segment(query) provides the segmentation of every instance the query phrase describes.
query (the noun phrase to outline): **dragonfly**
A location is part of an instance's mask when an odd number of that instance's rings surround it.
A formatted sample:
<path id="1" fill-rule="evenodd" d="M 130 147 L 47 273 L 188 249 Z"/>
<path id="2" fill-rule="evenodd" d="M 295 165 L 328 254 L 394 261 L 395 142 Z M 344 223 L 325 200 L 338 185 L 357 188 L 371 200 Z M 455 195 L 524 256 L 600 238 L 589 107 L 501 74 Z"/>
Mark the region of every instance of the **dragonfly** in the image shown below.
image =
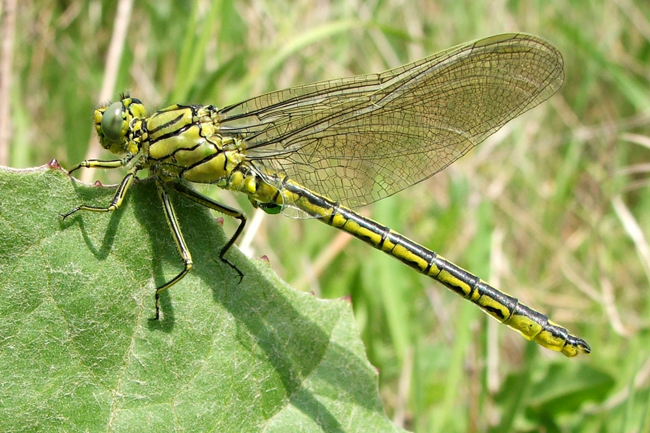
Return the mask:
<path id="1" fill-rule="evenodd" d="M 241 282 L 244 274 L 225 257 L 244 229 L 247 220 L 242 212 L 195 191 L 190 183 L 210 184 L 246 195 L 253 206 L 272 214 L 282 213 L 295 218 L 313 218 L 344 231 L 431 278 L 480 307 L 487 314 L 540 345 L 570 357 L 592 351 L 587 343 L 550 319 L 436 253 L 354 210 L 396 193 L 441 171 L 512 119 L 551 97 L 564 81 L 563 60 L 559 51 L 547 41 L 529 34 L 507 33 L 468 42 L 385 72 L 330 80 L 272 92 L 220 109 L 211 105 L 172 105 L 148 116 L 142 102 L 126 93 L 118 101 L 94 110 L 94 125 L 102 147 L 121 157 L 113 160 L 87 159 L 71 168 L 70 174 L 81 168 L 128 169 L 108 207 L 81 205 L 62 215 L 64 219 L 79 211 L 112 212 L 120 207 L 139 170 L 147 169 L 153 177 L 183 268 L 175 277 L 155 289 L 155 320 L 160 319 L 160 294 L 183 279 L 193 266 L 192 256 L 184 238 L 168 193 L 174 191 L 199 204 L 239 220 L 237 228 L 219 252 L 219 259 L 236 271 Z"/>

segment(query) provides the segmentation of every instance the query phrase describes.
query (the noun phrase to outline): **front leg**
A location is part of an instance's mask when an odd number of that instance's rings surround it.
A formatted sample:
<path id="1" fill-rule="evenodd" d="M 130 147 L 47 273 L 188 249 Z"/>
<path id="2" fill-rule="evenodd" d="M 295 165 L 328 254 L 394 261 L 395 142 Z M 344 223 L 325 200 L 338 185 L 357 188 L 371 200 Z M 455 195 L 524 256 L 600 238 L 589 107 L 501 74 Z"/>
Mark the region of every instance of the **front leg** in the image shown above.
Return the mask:
<path id="1" fill-rule="evenodd" d="M 81 168 L 98 168 L 111 169 L 124 167 L 126 165 L 133 159 L 133 155 L 130 155 L 125 158 L 117 160 L 97 160 L 93 159 L 89 160 L 85 160 L 76 165 L 70 169 L 68 173 L 71 174 L 75 171 Z"/>
<path id="2" fill-rule="evenodd" d="M 135 175 L 140 167 L 134 166 L 126 175 L 118 187 L 114 197 L 110 205 L 106 207 L 102 207 L 83 205 L 78 206 L 67 213 L 61 215 L 64 219 L 81 210 L 96 212 L 112 212 L 120 207 L 129 188 L 132 184 L 135 178 Z M 89 160 L 83 162 L 74 168 L 73 170 L 88 162 L 92 163 L 94 160 Z M 94 161 L 94 162 L 111 163 L 115 161 Z M 100 167 L 98 164 L 92 167 Z M 101 166 L 104 168 L 109 168 L 105 166 Z"/>

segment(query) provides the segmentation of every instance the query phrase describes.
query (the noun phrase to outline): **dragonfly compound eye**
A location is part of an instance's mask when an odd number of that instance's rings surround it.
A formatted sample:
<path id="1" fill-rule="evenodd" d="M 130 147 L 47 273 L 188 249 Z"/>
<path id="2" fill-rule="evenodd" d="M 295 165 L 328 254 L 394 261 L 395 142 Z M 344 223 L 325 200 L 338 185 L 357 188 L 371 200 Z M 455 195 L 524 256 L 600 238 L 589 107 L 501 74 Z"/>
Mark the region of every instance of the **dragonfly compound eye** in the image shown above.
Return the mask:
<path id="1" fill-rule="evenodd" d="M 107 108 L 102 117 L 101 125 L 102 131 L 105 137 L 110 140 L 113 141 L 120 139 L 122 134 L 122 129 L 124 124 L 123 113 L 123 107 L 122 102 L 115 102 Z"/>

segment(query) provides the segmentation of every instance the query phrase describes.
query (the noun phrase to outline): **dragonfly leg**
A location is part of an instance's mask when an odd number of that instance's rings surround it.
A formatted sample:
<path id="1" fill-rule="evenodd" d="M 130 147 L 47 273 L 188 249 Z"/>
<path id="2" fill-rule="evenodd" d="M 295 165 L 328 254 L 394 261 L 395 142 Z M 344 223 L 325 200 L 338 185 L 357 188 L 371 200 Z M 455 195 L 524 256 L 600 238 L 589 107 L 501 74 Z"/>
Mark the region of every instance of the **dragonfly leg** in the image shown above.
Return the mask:
<path id="1" fill-rule="evenodd" d="M 135 178 L 135 175 L 139 168 L 134 166 L 123 179 L 118 188 L 110 205 L 106 207 L 102 207 L 85 205 L 80 205 L 65 214 L 61 214 L 62 218 L 64 219 L 81 210 L 96 212 L 112 212 L 120 207 L 129 188 L 132 184 Z"/>
<path id="2" fill-rule="evenodd" d="M 119 168 L 125 166 L 133 159 L 133 155 L 125 158 L 117 160 L 94 160 L 96 159 L 85 160 L 76 165 L 69 170 L 68 173 L 71 174 L 75 171 L 81 168 L 99 168 L 108 169 Z"/>
<path id="3" fill-rule="evenodd" d="M 171 231 L 179 254 L 184 264 L 184 268 L 176 277 L 160 286 L 156 289 L 155 298 L 155 308 L 156 312 L 154 320 L 159 320 L 160 316 L 160 293 L 169 288 L 182 279 L 191 269 L 193 264 L 190 252 L 183 237 L 174 209 L 163 184 L 160 180 L 156 182 L 159 196 L 162 202 L 166 218 Z"/>
<path id="4" fill-rule="evenodd" d="M 243 278 L 243 273 L 232 263 L 224 256 L 231 247 L 232 247 L 243 231 L 246 223 L 246 219 L 243 213 L 238 210 L 223 204 L 203 195 L 179 182 L 172 182 L 167 184 L 180 193 L 184 195 L 193 201 L 199 204 L 239 220 L 239 224 L 235 232 L 222 249 L 219 254 L 220 260 L 228 265 L 238 273 L 240 283 Z"/>

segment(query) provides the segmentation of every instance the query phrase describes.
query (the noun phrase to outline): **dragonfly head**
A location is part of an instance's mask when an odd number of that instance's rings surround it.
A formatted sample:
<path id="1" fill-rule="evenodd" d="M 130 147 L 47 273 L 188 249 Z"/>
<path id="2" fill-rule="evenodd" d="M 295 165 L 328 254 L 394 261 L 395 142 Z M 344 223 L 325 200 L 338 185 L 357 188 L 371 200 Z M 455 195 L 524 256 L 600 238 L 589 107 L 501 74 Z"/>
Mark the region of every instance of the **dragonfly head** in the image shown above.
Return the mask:
<path id="1" fill-rule="evenodd" d="M 100 145 L 115 154 L 122 154 L 127 153 L 134 154 L 139 151 L 139 140 L 133 139 L 140 136 L 137 130 L 143 126 L 140 120 L 146 117 L 146 111 L 144 106 L 140 100 L 126 94 L 121 96 L 121 100 L 95 110 L 94 115 L 95 129 L 99 137 Z"/>

